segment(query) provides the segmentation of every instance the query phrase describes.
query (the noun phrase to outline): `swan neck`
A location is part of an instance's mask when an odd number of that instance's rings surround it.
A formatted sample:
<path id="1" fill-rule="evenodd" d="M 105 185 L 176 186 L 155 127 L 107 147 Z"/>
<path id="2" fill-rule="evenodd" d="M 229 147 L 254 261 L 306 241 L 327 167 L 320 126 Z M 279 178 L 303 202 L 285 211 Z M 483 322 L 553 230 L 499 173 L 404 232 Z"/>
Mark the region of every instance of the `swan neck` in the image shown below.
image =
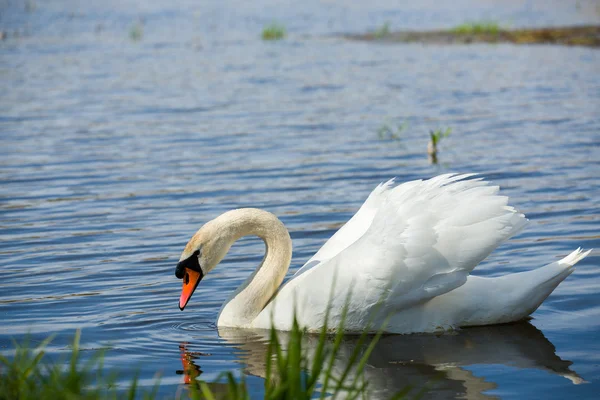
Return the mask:
<path id="1" fill-rule="evenodd" d="M 222 326 L 248 326 L 268 303 L 284 279 L 290 264 L 292 252 L 292 243 L 288 232 L 284 225 L 274 214 L 258 209 L 238 209 L 224 214 L 216 220 L 223 227 L 225 235 L 229 237 L 230 244 L 245 236 L 257 236 L 265 242 L 265 254 L 261 263 L 251 276 L 232 294 L 221 310 L 217 325 Z"/>

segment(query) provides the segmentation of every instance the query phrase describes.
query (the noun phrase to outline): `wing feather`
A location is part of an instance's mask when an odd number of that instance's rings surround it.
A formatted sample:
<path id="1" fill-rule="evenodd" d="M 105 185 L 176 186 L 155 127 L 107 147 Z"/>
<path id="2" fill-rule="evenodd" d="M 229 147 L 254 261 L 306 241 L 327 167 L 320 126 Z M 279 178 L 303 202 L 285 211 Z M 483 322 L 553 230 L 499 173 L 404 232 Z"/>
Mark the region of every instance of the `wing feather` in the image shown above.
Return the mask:
<path id="1" fill-rule="evenodd" d="M 359 329 L 377 304 L 384 304 L 384 312 L 393 313 L 451 291 L 464 284 L 470 272 L 501 243 L 520 231 L 527 223 L 526 217 L 507 204 L 508 198 L 498 194 L 499 188 L 479 178 L 472 178 L 473 174 L 445 174 L 425 181 L 417 180 L 392 187 L 392 181 L 388 181 L 375 189 L 357 213 L 282 289 L 277 298 L 284 299 L 289 296 L 302 301 L 301 314 L 315 326 L 324 314 L 331 287 L 335 285 L 332 304 L 337 307 L 343 307 L 348 289 L 353 291 L 346 323 L 350 328 L 355 320 Z"/>
<path id="2" fill-rule="evenodd" d="M 380 183 L 371 193 L 361 207 L 351 219 L 345 224 L 321 247 L 319 251 L 304 264 L 293 276 L 299 275 L 318 265 L 323 261 L 331 259 L 349 246 L 362 236 L 370 226 L 377 211 L 387 196 L 394 184 L 394 178 L 384 182 Z"/>

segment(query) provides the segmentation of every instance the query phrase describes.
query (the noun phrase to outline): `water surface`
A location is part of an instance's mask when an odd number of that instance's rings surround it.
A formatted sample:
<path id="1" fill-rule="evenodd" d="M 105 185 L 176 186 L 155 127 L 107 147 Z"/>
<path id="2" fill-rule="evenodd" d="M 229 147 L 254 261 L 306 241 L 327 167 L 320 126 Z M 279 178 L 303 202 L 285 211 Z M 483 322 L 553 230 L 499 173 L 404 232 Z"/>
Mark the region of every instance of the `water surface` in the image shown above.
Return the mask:
<path id="1" fill-rule="evenodd" d="M 289 272 L 294 272 L 353 214 L 375 185 L 396 175 L 401 182 L 451 171 L 479 173 L 496 183 L 531 220 L 530 227 L 492 254 L 475 272 L 490 277 L 540 267 L 579 247 L 600 248 L 600 52 L 580 47 L 489 45 L 459 46 L 385 45 L 344 41 L 335 34 L 367 31 L 389 20 L 393 29 L 447 28 L 466 20 L 495 19 L 516 26 L 599 23 L 594 2 L 472 2 L 429 2 L 403 6 L 387 1 L 351 4 L 344 1 L 293 3 L 263 1 L 223 3 L 115 1 L 93 4 L 58 0 L 38 3 L 28 12 L 20 1 L 0 3 L 0 28 L 9 34 L 0 46 L 0 349 L 6 354 L 12 337 L 21 339 L 30 331 L 36 341 L 58 332 L 49 352 L 64 355 L 75 329 L 83 328 L 82 345 L 89 352 L 107 345 L 106 366 L 120 369 L 125 383 L 139 370 L 143 385 L 151 386 L 156 372 L 161 373 L 161 395 L 171 396 L 183 387 L 181 356 L 198 367 L 204 380 L 213 380 L 225 369 L 247 374 L 253 392 L 261 392 L 265 338 L 253 333 L 219 333 L 214 323 L 221 304 L 261 261 L 264 245 L 257 239 L 244 239 L 234 246 L 220 268 L 205 279 L 184 313 L 177 308 L 181 282 L 174 277 L 174 267 L 187 240 L 204 222 L 231 208 L 253 206 L 278 214 L 292 234 L 295 255 Z M 378 346 L 366 372 L 375 398 L 384 398 L 405 384 L 432 385 L 426 398 L 593 398 L 600 390 L 600 258 L 593 252 L 535 313 L 530 323 L 463 330 L 450 335 L 386 336 Z M 452 127 L 454 132 L 441 144 L 438 165 L 430 164 L 425 154 L 429 129 Z M 260 29 L 274 19 L 288 26 L 289 38 L 280 42 L 261 42 Z M 407 122 L 399 140 L 378 138 L 378 127 Z M 142 40 L 131 40 L 130 31 L 141 23 Z M 348 338 L 343 351 L 353 348 L 353 338 Z"/>

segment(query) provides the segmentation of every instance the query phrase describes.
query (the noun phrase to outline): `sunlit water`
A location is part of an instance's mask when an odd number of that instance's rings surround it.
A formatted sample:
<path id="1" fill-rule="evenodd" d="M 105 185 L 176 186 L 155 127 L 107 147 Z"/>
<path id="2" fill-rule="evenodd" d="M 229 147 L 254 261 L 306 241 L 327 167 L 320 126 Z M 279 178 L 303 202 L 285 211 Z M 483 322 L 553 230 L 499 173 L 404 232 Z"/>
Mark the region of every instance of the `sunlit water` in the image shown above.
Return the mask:
<path id="1" fill-rule="evenodd" d="M 342 40 L 336 33 L 366 31 L 389 21 L 393 29 L 442 28 L 469 20 L 493 19 L 516 27 L 599 22 L 600 14 L 595 2 L 428 2 L 402 7 L 391 1 L 349 2 L 176 2 L 115 1 L 87 3 L 71 1 L 28 2 L 0 1 L 0 27 L 8 36 L 0 45 L 0 348 L 7 355 L 11 338 L 21 339 L 30 331 L 36 342 L 56 331 L 50 353 L 63 356 L 76 328 L 83 328 L 82 345 L 87 354 L 108 345 L 105 366 L 119 369 L 125 383 L 139 370 L 142 386 L 152 386 L 156 372 L 161 373 L 161 395 L 169 396 L 181 391 L 185 377 L 176 372 L 194 364 L 210 382 L 226 369 L 247 374 L 252 393 L 261 393 L 266 339 L 254 333 L 218 332 L 214 323 L 222 301 L 259 263 L 265 246 L 256 238 L 236 243 L 220 268 L 207 277 L 184 312 L 177 310 L 181 282 L 174 277 L 174 268 L 185 243 L 201 224 L 231 208 L 250 206 L 264 208 L 278 215 L 291 231 L 295 253 L 290 271 L 295 271 L 353 214 L 376 184 L 396 175 L 400 181 L 430 177 L 447 171 L 478 172 L 498 185 L 532 221 L 525 231 L 499 248 L 475 273 L 490 276 L 537 268 L 579 247 L 600 249 L 600 51 L 580 47 L 488 45 L 458 46 L 387 45 Z M 366 372 L 374 398 L 384 398 L 408 384 L 430 387 L 425 398 L 592 398 L 600 392 L 600 257 L 593 252 L 534 314 L 531 323 L 472 329 L 444 335 L 386 336 L 375 350 Z M 431 165 L 425 155 L 429 129 L 453 127 L 452 135 L 442 141 L 439 165 Z M 260 29 L 274 19 L 288 26 L 288 38 L 280 42 L 261 42 Z M 398 139 L 379 138 L 377 131 L 384 123 L 395 126 L 407 122 Z M 340 364 L 353 347 L 352 337 L 343 345 Z M 138 25 L 142 27 L 141 40 L 131 40 Z"/>

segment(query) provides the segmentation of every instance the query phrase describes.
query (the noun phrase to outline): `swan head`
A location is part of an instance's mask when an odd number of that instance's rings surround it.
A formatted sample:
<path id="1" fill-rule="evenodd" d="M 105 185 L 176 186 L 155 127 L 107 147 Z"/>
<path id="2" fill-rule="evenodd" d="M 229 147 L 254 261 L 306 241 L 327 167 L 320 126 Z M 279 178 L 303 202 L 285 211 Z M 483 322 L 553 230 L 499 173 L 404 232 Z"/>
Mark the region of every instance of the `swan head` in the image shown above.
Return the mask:
<path id="1" fill-rule="evenodd" d="M 183 311 L 202 278 L 219 264 L 219 263 L 226 255 L 232 243 L 227 237 L 227 233 L 223 229 L 219 229 L 220 225 L 217 220 L 213 220 L 204 225 L 190 240 L 185 247 L 176 268 L 175 274 L 177 278 L 182 279 L 183 285 L 178 307 Z"/>

